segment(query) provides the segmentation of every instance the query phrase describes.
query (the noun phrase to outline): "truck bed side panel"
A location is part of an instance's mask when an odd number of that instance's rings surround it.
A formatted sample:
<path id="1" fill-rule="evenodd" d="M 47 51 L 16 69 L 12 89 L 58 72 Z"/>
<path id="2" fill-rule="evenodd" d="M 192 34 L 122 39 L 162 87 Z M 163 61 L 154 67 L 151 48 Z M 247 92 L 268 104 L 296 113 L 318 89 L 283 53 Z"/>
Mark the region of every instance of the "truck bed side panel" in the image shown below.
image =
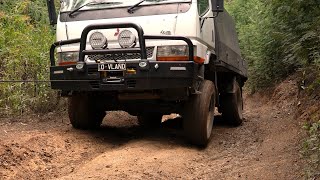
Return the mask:
<path id="1" fill-rule="evenodd" d="M 215 18 L 216 36 L 216 44 L 218 60 L 218 65 L 224 66 L 229 70 L 234 71 L 239 74 L 245 77 L 247 77 L 247 63 L 241 58 L 241 54 L 238 40 L 237 33 L 235 27 L 235 23 L 231 16 L 230 16 L 226 10 L 224 11 L 225 12 L 219 13 L 218 17 Z M 231 66 L 233 68 L 227 68 Z"/>

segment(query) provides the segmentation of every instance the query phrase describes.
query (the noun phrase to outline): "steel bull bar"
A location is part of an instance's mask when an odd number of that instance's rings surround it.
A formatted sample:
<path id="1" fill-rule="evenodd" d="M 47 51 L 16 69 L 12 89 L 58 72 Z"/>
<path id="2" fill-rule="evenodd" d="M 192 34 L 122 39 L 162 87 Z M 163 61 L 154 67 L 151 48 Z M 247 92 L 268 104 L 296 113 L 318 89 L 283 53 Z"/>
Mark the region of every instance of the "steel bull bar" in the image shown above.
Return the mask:
<path id="1" fill-rule="evenodd" d="M 180 36 L 168 36 L 148 35 L 144 35 L 144 31 L 140 25 L 133 23 L 112 23 L 108 24 L 96 24 L 85 27 L 81 35 L 81 38 L 61 41 L 53 43 L 50 49 L 50 61 L 51 65 L 50 80 L 66 80 L 66 82 L 52 82 L 51 84 L 53 89 L 70 90 L 74 90 L 75 86 L 79 88 L 75 90 L 92 90 L 85 85 L 82 81 L 93 81 L 97 82 L 101 77 L 97 76 L 96 77 L 84 75 L 82 72 L 87 72 L 87 68 L 92 68 L 93 64 L 85 64 L 85 55 L 99 55 L 123 53 L 138 53 L 142 56 L 138 63 L 144 60 L 149 66 L 145 66 L 150 68 L 149 63 L 162 63 L 156 61 L 151 62 L 147 61 L 146 39 L 173 40 L 178 40 L 186 42 L 189 51 L 188 58 L 189 61 L 179 62 L 163 62 L 163 66 L 170 70 L 170 66 L 186 66 L 186 71 L 181 74 L 175 72 L 165 71 L 160 71 L 156 72 L 147 68 L 143 71 L 149 71 L 149 74 L 137 74 L 136 78 L 138 78 L 147 80 L 149 85 L 143 85 L 138 89 L 161 88 L 167 88 L 163 84 L 164 78 L 169 84 L 166 86 L 175 87 L 181 87 L 187 84 L 189 86 L 193 83 L 189 80 L 196 78 L 199 65 L 194 62 L 194 47 L 192 41 L 188 38 Z M 93 30 L 102 29 L 113 29 L 115 28 L 132 28 L 136 30 L 138 34 L 139 47 L 135 48 L 104 49 L 98 50 L 86 50 L 88 34 Z M 56 71 L 65 71 L 66 66 L 56 66 L 55 57 L 55 51 L 57 47 L 76 43 L 80 43 L 79 58 L 76 65 L 69 65 L 74 68 L 77 74 L 78 75 L 72 74 L 59 75 L 53 73 Z M 125 87 L 120 88 L 116 85 L 112 84 L 106 88 L 102 88 L 97 90 L 125 90 Z M 132 61 L 125 62 L 134 66 Z M 129 76 L 125 78 L 129 79 L 134 77 Z M 78 65 L 83 68 L 77 68 Z M 156 81 L 160 79 L 163 81 Z"/>

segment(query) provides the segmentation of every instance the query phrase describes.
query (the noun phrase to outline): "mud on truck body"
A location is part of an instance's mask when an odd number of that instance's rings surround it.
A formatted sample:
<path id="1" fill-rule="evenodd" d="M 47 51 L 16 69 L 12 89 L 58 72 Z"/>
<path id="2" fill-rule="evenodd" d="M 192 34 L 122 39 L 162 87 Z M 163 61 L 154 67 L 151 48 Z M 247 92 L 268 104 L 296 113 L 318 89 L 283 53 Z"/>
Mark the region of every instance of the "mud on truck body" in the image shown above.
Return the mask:
<path id="1" fill-rule="evenodd" d="M 189 141 L 197 145 L 206 146 L 210 138 L 213 124 L 215 107 L 221 112 L 225 121 L 236 126 L 242 123 L 243 102 L 242 97 L 242 88 L 247 78 L 247 65 L 240 55 L 240 51 L 234 22 L 228 13 L 223 9 L 223 0 L 109 0 L 62 0 L 59 14 L 57 19 L 54 0 L 47 0 L 51 25 L 56 25 L 57 42 L 52 45 L 50 52 L 51 65 L 50 70 L 51 87 L 60 91 L 62 95 L 68 97 L 68 108 L 69 118 L 73 127 L 80 129 L 92 129 L 100 126 L 107 111 L 123 110 L 137 117 L 140 125 L 146 127 L 155 127 L 160 126 L 163 115 L 177 113 L 182 116 L 185 135 Z"/>

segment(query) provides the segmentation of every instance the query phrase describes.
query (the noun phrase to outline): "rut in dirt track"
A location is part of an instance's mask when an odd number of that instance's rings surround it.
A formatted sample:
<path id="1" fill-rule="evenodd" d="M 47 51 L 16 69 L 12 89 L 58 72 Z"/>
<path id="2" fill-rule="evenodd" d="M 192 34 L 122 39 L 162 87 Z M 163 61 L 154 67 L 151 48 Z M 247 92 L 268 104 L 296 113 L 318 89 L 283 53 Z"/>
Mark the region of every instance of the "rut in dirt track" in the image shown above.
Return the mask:
<path id="1" fill-rule="evenodd" d="M 24 119 L 17 121 L 4 119 L 0 125 L 0 175 L 6 179 L 46 179 L 50 178 L 67 179 L 167 179 L 191 179 L 195 178 L 210 179 L 295 179 L 300 178 L 303 172 L 301 168 L 302 164 L 299 154 L 300 140 L 302 135 L 299 123 L 294 117 L 295 96 L 296 94 L 294 82 L 288 81 L 284 85 L 277 88 L 271 100 L 258 95 L 248 96 L 245 103 L 245 121 L 243 125 L 236 128 L 231 128 L 220 122 L 214 124 L 212 140 L 206 149 L 199 149 L 186 143 L 182 134 L 181 123 L 179 119 L 166 121 L 159 130 L 149 131 L 140 129 L 136 123 L 136 118 L 121 112 L 110 113 L 106 118 L 101 129 L 96 131 L 80 131 L 72 129 L 64 115 L 61 120 L 53 115 L 45 117 L 50 119 L 39 118 L 35 119 Z"/>

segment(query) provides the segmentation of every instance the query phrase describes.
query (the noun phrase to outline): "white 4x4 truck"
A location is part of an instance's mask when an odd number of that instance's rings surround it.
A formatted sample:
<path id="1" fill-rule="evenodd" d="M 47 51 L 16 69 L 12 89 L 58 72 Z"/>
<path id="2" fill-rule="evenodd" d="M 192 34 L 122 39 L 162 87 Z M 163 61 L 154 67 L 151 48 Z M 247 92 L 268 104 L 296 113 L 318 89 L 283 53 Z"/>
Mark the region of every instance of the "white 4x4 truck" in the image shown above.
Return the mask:
<path id="1" fill-rule="evenodd" d="M 210 138 L 213 124 L 215 107 L 221 112 L 224 120 L 233 125 L 240 125 L 242 121 L 243 102 L 242 97 L 242 88 L 247 78 L 247 65 L 241 57 L 234 22 L 224 9 L 222 0 L 61 0 L 61 7 L 57 19 L 54 0 L 47 0 L 50 21 L 52 25 L 56 25 L 57 42 L 52 45 L 50 52 L 50 59 L 51 63 L 50 72 L 51 87 L 61 91 L 62 95 L 68 97 L 68 109 L 70 121 L 74 128 L 83 129 L 89 129 L 99 127 L 107 111 L 122 110 L 138 117 L 139 123 L 144 126 L 155 127 L 160 125 L 164 114 L 177 113 L 182 116 L 185 134 L 188 140 L 197 145 L 206 146 Z"/>

